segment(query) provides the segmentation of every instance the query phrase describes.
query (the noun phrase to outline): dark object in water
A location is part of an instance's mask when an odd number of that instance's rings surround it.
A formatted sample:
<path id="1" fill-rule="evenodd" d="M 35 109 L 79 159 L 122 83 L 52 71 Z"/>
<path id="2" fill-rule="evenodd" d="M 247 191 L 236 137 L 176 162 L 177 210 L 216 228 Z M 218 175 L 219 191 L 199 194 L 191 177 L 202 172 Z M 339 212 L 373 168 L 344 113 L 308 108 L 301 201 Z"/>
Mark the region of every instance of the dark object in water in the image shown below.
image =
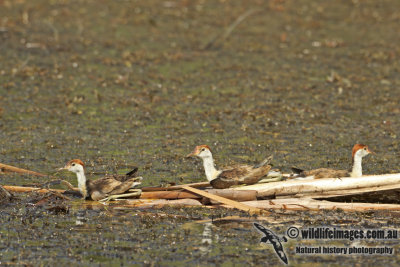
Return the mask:
<path id="1" fill-rule="evenodd" d="M 0 187 L 0 204 L 5 204 L 10 202 L 10 201 L 13 197 L 13 195 L 1 186 Z"/>

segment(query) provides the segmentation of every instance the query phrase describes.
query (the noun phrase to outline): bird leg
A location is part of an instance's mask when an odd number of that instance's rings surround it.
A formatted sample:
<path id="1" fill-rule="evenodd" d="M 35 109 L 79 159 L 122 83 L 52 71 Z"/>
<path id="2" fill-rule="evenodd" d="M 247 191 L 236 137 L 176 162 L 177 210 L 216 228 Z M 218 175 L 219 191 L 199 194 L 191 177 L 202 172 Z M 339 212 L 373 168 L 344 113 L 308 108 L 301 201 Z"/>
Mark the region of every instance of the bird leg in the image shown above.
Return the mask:
<path id="1" fill-rule="evenodd" d="M 50 185 L 52 185 L 61 184 L 66 186 L 71 190 L 76 191 L 72 185 L 72 184 L 64 180 L 60 179 L 58 180 L 53 180 L 40 185 L 41 188 L 46 188 L 48 189 Z"/>
<path id="2" fill-rule="evenodd" d="M 264 160 L 260 163 L 253 166 L 253 168 L 259 168 L 265 165 L 270 163 L 272 161 L 273 157 L 272 155 L 270 156 Z"/>
<path id="3" fill-rule="evenodd" d="M 140 196 L 142 192 L 142 190 L 140 189 L 130 189 L 129 191 L 130 193 L 121 194 L 115 195 L 111 195 L 103 199 L 99 200 L 99 202 L 104 203 L 106 203 L 112 200 L 117 200 L 119 198 L 131 197 L 136 196 Z"/>
<path id="4" fill-rule="evenodd" d="M 71 190 L 76 191 L 76 190 L 73 186 L 72 184 L 67 181 L 63 180 L 59 181 L 61 182 L 61 184 L 66 186 Z"/>

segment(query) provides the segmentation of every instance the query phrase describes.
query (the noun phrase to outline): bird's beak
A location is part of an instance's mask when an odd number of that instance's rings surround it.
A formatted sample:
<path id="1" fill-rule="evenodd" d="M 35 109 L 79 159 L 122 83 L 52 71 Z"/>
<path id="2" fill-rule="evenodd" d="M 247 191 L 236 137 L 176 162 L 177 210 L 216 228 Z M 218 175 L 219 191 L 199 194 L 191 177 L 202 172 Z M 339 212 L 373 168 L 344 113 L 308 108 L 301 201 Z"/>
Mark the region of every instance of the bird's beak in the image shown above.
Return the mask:
<path id="1" fill-rule="evenodd" d="M 194 151 L 187 155 L 186 154 L 186 158 L 197 156 L 199 153 L 199 151 L 195 149 Z"/>
<path id="2" fill-rule="evenodd" d="M 190 154 L 186 155 L 186 158 L 193 157 L 196 155 L 195 152 L 191 152 Z"/>
<path id="3" fill-rule="evenodd" d="M 369 149 L 368 148 L 368 152 L 371 154 L 376 155 L 376 153 L 372 151 Z"/>
<path id="4" fill-rule="evenodd" d="M 59 171 L 66 170 L 67 168 L 67 166 L 64 166 L 64 167 L 57 169 L 57 173 Z"/>

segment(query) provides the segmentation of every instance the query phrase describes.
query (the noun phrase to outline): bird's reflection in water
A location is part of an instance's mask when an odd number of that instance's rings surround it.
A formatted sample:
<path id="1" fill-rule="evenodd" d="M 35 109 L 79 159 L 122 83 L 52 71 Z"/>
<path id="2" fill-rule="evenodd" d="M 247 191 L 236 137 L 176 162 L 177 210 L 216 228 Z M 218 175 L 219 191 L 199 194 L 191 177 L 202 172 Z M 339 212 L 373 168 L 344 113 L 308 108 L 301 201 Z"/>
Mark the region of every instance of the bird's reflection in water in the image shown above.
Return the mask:
<path id="1" fill-rule="evenodd" d="M 217 234 L 213 235 L 213 233 L 212 226 L 213 226 L 212 222 L 208 222 L 204 223 L 204 228 L 202 234 L 202 239 L 201 244 L 199 247 L 200 251 L 204 254 L 211 252 L 212 248 L 213 238 L 214 236 L 214 241 L 218 242 L 219 237 Z"/>
<path id="2" fill-rule="evenodd" d="M 86 219 L 84 216 L 79 216 L 79 214 L 76 218 L 75 225 L 80 226 L 85 224 L 87 220 Z"/>

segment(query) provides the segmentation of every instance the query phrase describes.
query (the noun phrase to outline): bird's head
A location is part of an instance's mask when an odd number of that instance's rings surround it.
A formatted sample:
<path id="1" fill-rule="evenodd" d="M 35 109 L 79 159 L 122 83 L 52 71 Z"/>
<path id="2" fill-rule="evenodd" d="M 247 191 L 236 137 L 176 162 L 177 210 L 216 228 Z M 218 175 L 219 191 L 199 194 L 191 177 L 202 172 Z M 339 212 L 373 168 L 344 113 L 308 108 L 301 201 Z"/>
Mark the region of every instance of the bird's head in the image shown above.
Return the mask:
<path id="1" fill-rule="evenodd" d="M 75 159 L 71 160 L 63 167 L 58 170 L 67 170 L 76 173 L 83 172 L 84 170 L 84 163 L 79 159 Z"/>
<path id="2" fill-rule="evenodd" d="M 212 157 L 212 155 L 210 147 L 206 145 L 198 145 L 200 146 L 196 146 L 193 152 L 187 155 L 187 157 L 195 157 L 193 156 L 199 157 L 203 159 L 205 158 Z"/>
<path id="3" fill-rule="evenodd" d="M 361 158 L 368 155 L 369 154 L 376 154 L 370 150 L 367 145 L 359 144 L 355 144 L 353 147 L 352 151 L 352 155 L 353 161 L 355 157 L 361 157 Z"/>

